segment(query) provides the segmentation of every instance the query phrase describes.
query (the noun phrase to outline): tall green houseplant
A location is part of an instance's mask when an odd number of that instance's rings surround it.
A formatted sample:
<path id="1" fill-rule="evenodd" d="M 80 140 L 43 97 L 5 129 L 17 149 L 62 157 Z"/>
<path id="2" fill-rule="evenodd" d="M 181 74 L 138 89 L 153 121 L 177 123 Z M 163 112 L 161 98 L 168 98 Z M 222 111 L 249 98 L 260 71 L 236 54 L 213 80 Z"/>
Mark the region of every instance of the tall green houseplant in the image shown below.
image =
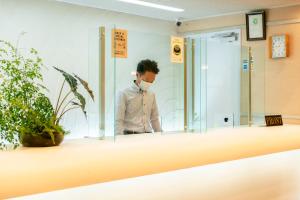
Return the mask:
<path id="1" fill-rule="evenodd" d="M 55 69 L 62 73 L 65 79 L 55 108 L 52 105 L 49 99 L 45 94 L 47 92 L 47 88 L 43 86 L 43 78 L 41 72 L 43 65 L 42 60 L 35 49 L 30 49 L 26 57 L 22 55 L 13 45 L 8 42 L 0 40 L 0 149 L 6 149 L 10 143 L 14 148 L 18 147 L 21 143 L 25 146 L 51 146 L 58 145 L 62 140 L 66 132 L 59 123 L 65 113 L 76 108 L 81 108 L 86 115 L 85 106 L 86 106 L 85 99 L 78 91 L 79 82 L 88 92 L 90 96 L 94 99 L 93 93 L 89 88 L 87 82 L 75 75 L 69 74 L 62 70 L 55 67 Z M 70 91 L 62 99 L 63 88 L 66 81 L 70 87 Z"/>

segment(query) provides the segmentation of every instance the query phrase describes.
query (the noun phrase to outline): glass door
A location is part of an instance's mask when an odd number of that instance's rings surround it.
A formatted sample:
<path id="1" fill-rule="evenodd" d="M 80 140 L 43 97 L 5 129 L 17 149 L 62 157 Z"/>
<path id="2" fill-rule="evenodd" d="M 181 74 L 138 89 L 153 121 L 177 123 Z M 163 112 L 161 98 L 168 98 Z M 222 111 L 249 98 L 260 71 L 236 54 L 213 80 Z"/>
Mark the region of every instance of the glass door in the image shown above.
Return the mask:
<path id="1" fill-rule="evenodd" d="M 188 95 L 189 98 L 188 103 L 189 130 L 204 132 L 209 129 L 232 127 L 236 126 L 240 124 L 240 101 L 241 79 L 240 74 L 241 52 L 241 47 L 240 30 L 230 30 L 228 31 L 212 32 L 189 37 L 187 39 L 188 54 L 187 58 L 188 78 Z"/>

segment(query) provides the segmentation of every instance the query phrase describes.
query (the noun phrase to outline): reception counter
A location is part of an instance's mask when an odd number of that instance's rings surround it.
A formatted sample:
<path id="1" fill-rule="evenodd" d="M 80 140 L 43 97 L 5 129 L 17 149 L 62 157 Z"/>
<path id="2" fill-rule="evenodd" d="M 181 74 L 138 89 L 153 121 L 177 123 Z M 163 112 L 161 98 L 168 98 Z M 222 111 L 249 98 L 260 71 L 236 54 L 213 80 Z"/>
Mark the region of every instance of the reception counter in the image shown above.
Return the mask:
<path id="1" fill-rule="evenodd" d="M 300 150 L 293 150 L 284 152 L 230 161 L 179 170 L 156 174 L 108 182 L 44 193 L 14 198 L 10 200 L 86 200 L 142 200 L 202 200 L 300 200 Z"/>
<path id="2" fill-rule="evenodd" d="M 190 133 L 170 134 L 166 133 L 162 134 L 150 134 L 118 136 L 115 141 L 103 140 L 82 139 L 65 141 L 61 146 L 48 148 L 19 148 L 18 150 L 9 152 L 0 152 L 1 166 L 0 175 L 1 179 L 0 184 L 0 199 L 20 196 L 100 183 L 148 175 L 201 166 L 208 167 L 212 164 L 221 163 L 225 161 L 230 161 L 292 150 L 300 148 L 300 126 L 285 126 L 281 127 L 261 127 L 228 129 L 216 130 L 202 134 Z"/>

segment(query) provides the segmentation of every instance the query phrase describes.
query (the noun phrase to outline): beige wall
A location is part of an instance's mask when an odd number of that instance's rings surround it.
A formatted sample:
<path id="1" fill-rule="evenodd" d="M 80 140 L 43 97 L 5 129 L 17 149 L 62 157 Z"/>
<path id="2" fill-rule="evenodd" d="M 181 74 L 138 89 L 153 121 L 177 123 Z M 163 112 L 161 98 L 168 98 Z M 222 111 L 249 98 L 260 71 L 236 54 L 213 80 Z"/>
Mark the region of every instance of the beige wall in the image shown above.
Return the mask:
<path id="1" fill-rule="evenodd" d="M 245 14 L 240 14 L 203 19 L 185 22 L 182 27 L 177 30 L 182 34 L 190 34 L 200 32 L 204 32 L 229 28 L 234 27 L 242 27 L 242 46 L 245 50 L 248 46 L 252 47 L 254 62 L 252 90 L 253 110 L 254 115 L 257 114 L 267 113 L 272 114 L 283 114 L 285 123 L 300 123 L 300 57 L 297 55 L 300 50 L 300 6 L 294 6 L 292 7 L 278 8 L 267 11 L 267 19 L 268 23 L 267 32 L 267 36 L 287 33 L 290 37 L 290 57 L 288 58 L 274 60 L 269 58 L 269 50 L 268 41 L 248 42 L 246 40 L 245 21 Z M 241 87 L 246 90 L 245 84 Z M 242 110 L 245 110 L 245 105 L 243 105 Z"/>
<path id="2" fill-rule="evenodd" d="M 197 20 L 187 21 L 183 23 L 181 27 L 176 30 L 181 33 L 182 33 L 206 31 L 223 28 L 229 27 L 240 26 L 245 26 L 245 13 L 240 13 L 242 14 L 228 15 L 201 19 Z M 283 22 L 289 20 L 300 20 L 300 5 L 298 6 L 287 7 L 272 9 L 267 11 L 267 20 L 269 24 L 269 25 L 273 25 L 278 22 Z"/>
<path id="3" fill-rule="evenodd" d="M 276 113 L 281 113 L 285 115 L 300 116 L 300 59 L 299 55 L 300 49 L 300 24 L 292 24 L 288 25 L 284 25 L 276 26 L 271 27 L 268 31 L 268 35 L 272 35 L 285 33 L 289 34 L 290 38 L 290 57 L 286 59 L 281 59 L 275 60 L 267 58 L 266 61 L 266 108 L 267 112 Z"/>

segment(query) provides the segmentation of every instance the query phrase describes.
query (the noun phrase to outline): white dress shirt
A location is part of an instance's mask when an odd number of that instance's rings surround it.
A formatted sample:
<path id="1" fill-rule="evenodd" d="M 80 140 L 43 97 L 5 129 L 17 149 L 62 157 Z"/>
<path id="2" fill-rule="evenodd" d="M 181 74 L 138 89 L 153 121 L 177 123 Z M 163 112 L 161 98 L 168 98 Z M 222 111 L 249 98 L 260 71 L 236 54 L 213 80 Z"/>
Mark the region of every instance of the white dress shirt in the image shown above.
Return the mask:
<path id="1" fill-rule="evenodd" d="M 123 130 L 138 132 L 142 133 L 149 132 L 161 132 L 161 127 L 159 119 L 159 114 L 155 98 L 155 94 L 149 91 L 142 91 L 134 82 L 131 87 L 128 88 L 123 91 L 119 92 L 117 100 L 116 108 L 115 125 L 115 134 L 123 134 Z"/>

